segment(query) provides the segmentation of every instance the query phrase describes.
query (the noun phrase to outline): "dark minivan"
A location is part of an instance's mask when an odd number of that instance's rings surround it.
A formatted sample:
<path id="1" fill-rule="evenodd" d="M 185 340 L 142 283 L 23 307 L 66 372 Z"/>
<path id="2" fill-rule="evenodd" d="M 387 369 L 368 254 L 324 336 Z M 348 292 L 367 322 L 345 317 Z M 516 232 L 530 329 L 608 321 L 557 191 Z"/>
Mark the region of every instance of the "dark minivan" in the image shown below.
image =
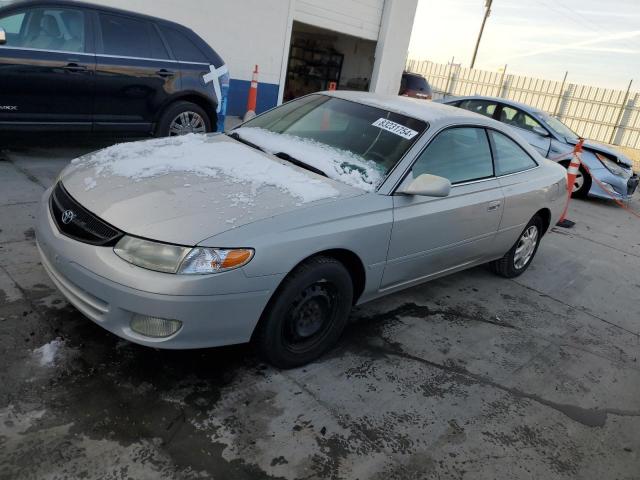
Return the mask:
<path id="1" fill-rule="evenodd" d="M 169 21 L 121 10 L 67 0 L 41 0 L 20 2 L 0 9 L 0 132 L 11 130 L 63 130 L 137 132 L 164 136 L 215 131 L 222 90 L 229 80 L 227 67 L 217 53 L 190 29 Z"/>
<path id="2" fill-rule="evenodd" d="M 402 75 L 399 95 L 426 100 L 431 100 L 433 97 L 433 91 L 426 78 L 418 74 L 404 71 Z"/>

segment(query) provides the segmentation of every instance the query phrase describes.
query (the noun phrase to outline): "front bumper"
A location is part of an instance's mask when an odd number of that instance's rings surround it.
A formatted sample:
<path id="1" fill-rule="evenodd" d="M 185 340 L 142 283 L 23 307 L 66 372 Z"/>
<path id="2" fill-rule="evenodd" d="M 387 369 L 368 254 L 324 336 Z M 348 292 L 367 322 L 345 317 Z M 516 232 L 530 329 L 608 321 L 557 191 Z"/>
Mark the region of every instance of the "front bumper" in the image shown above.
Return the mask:
<path id="1" fill-rule="evenodd" d="M 592 175 L 600 182 L 593 180 L 589 191 L 589 195 L 600 198 L 607 199 L 615 199 L 624 201 L 629 200 L 637 189 L 639 182 L 639 178 L 637 173 L 630 177 L 622 177 L 614 175 L 605 169 L 600 169 L 592 171 Z M 604 184 L 604 188 L 599 184 L 600 183 Z"/>
<path id="2" fill-rule="evenodd" d="M 46 191 L 40 206 L 36 226 L 37 244 L 44 268 L 56 286 L 72 305 L 90 319 L 110 332 L 136 343 L 157 348 L 178 349 L 204 348 L 248 342 L 271 295 L 282 279 L 283 275 L 247 277 L 241 269 L 215 275 L 195 276 L 182 276 L 149 271 L 129 264 L 118 257 L 111 247 L 97 247 L 76 241 L 61 234 L 52 220 L 47 204 L 50 191 Z M 182 321 L 182 328 L 171 336 L 164 338 L 146 337 L 131 330 L 130 323 L 134 313 Z"/>

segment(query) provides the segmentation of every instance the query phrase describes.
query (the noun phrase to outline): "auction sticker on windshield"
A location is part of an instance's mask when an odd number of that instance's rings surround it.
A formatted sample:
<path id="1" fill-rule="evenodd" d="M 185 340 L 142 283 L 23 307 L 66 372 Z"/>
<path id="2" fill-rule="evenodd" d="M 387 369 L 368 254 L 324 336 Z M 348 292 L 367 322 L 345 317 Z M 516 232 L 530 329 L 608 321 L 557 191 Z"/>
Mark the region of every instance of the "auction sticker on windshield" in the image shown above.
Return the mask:
<path id="1" fill-rule="evenodd" d="M 387 119 L 380 118 L 371 125 L 392 133 L 402 137 L 409 140 L 415 137 L 418 133 L 418 132 L 402 125 Z"/>

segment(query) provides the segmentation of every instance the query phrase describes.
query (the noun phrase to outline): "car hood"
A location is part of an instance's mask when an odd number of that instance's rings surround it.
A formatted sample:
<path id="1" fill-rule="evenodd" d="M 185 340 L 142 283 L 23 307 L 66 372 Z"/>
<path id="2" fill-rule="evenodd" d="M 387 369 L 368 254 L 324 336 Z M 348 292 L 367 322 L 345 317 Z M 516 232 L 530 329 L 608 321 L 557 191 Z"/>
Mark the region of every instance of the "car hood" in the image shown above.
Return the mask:
<path id="1" fill-rule="evenodd" d="M 632 160 L 614 148 L 608 145 L 604 144 L 591 140 L 584 140 L 584 148 L 596 152 L 604 154 L 610 157 L 616 158 L 620 163 L 629 167 L 633 166 Z M 579 141 L 576 139 L 567 139 L 567 142 L 572 145 L 576 145 Z"/>
<path id="2" fill-rule="evenodd" d="M 105 221 L 128 234 L 175 244 L 194 245 L 209 237 L 252 222 L 321 203 L 363 194 L 364 191 L 315 174 L 233 140 L 224 135 L 189 135 L 187 136 L 119 144 L 74 160 L 61 174 L 60 181 L 71 196 L 84 207 Z"/>

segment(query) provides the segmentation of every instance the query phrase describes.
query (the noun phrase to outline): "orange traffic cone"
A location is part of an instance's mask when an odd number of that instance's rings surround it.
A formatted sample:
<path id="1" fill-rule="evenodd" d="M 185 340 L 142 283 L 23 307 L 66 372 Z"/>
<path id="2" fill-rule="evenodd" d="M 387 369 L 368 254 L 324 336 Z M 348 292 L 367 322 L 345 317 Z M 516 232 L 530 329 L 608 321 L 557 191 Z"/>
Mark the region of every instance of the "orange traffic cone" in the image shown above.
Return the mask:
<path id="1" fill-rule="evenodd" d="M 247 109 L 246 113 L 244 117 L 244 122 L 256 116 L 257 101 L 258 85 L 258 65 L 255 65 L 249 92 L 247 105 Z"/>
<path id="2" fill-rule="evenodd" d="M 582 152 L 583 149 L 584 139 L 581 138 L 574 148 L 572 157 L 567 172 L 567 201 L 563 212 L 556 226 L 567 228 L 572 228 L 576 223 L 571 221 L 566 218 L 566 217 L 574 186 L 577 175 L 579 172 L 581 162 L 578 154 Z"/>

